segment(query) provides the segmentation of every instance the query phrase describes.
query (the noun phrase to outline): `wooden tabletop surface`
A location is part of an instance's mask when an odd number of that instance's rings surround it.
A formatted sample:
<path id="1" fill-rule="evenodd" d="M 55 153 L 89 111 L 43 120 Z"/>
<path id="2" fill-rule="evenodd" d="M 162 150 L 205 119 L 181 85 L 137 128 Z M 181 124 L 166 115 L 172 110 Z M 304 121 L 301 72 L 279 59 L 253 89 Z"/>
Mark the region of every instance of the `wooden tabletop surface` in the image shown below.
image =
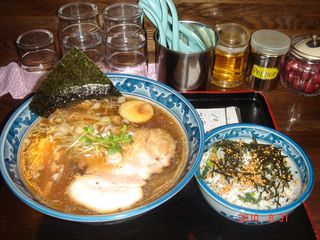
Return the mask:
<path id="1" fill-rule="evenodd" d="M 217 23 L 234 22 L 246 25 L 251 32 L 265 28 L 279 30 L 290 36 L 297 33 L 320 32 L 320 0 L 314 0 L 234 0 L 217 0 L 213 1 L 197 0 L 174 0 L 180 19 L 200 21 L 214 27 Z M 296 141 L 306 152 L 312 160 L 315 172 L 315 186 L 307 202 L 317 230 L 320 230 L 320 177 L 319 173 L 320 167 L 320 96 L 310 97 L 297 96 L 279 84 L 276 90 L 268 92 L 262 92 L 266 97 L 270 105 L 280 131 L 286 134 Z M 27 1 L 21 0 L 0 1 L 0 67 L 17 61 L 15 41 L 19 34 L 25 31 L 36 28 L 46 28 L 54 33 L 57 50 L 59 49 L 57 34 L 58 26 L 57 9 L 69 0 L 31 0 Z M 148 37 L 149 60 L 152 64 L 154 60 L 154 43 L 153 39 L 154 27 L 146 20 L 146 25 Z M 100 12 L 108 4 L 116 1 L 91 0 L 97 4 Z M 1 121 L 5 118 L 7 113 L 0 109 Z M 14 106 L 15 101 L 7 101 L 8 109 Z M 236 89 L 248 89 L 245 85 Z M 5 186 L 0 185 L 1 192 Z M 0 101 L 6 101 L 2 97 Z M 0 204 L 4 200 L 0 198 Z"/>

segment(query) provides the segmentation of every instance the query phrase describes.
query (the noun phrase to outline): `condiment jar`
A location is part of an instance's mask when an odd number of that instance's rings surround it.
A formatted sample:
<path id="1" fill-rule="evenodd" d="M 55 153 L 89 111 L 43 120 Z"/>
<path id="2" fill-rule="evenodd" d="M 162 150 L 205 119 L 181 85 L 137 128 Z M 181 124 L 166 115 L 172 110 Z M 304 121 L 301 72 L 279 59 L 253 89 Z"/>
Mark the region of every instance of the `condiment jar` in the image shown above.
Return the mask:
<path id="1" fill-rule="evenodd" d="M 291 48 L 286 57 L 283 67 L 281 82 L 284 86 L 291 90 L 300 95 L 309 96 L 314 96 L 320 94 L 320 37 L 316 34 L 303 34 L 301 35 L 297 35 L 292 38 Z"/>
<path id="2" fill-rule="evenodd" d="M 223 88 L 230 88 L 235 87 L 239 85 L 243 82 L 245 75 L 245 68 L 247 61 L 248 52 L 247 49 L 250 38 L 250 33 L 247 28 L 239 24 L 235 23 L 226 23 L 215 26 L 217 31 L 220 37 L 216 50 L 215 62 L 213 70 L 213 79 L 212 83 Z"/>
<path id="3" fill-rule="evenodd" d="M 266 91 L 275 89 L 278 83 L 280 75 L 280 72 L 284 57 L 288 51 L 290 47 L 290 38 L 285 34 L 275 30 L 263 29 L 264 30 L 259 30 L 253 33 L 250 41 L 251 49 L 249 56 L 247 68 L 247 75 L 246 79 L 248 84 L 250 88 L 257 90 L 266 90 Z"/>

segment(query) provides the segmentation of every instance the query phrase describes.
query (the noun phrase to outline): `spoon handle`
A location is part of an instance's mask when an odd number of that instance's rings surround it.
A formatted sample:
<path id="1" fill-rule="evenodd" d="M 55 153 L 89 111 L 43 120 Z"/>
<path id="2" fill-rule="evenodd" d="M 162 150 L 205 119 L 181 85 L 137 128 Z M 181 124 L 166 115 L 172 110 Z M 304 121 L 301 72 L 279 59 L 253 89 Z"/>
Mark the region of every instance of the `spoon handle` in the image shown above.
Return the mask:
<path id="1" fill-rule="evenodd" d="M 167 3 L 169 7 L 171 13 L 172 19 L 172 42 L 173 42 L 172 46 L 173 50 L 178 51 L 179 49 L 179 24 L 177 12 L 174 4 L 172 0 L 166 0 Z"/>
<path id="2" fill-rule="evenodd" d="M 143 8 L 145 13 L 148 18 L 158 30 L 159 32 L 159 40 L 160 44 L 166 46 L 166 43 L 165 32 L 162 26 L 161 21 L 158 16 L 157 13 L 148 7 L 147 7 L 143 1 L 140 1 L 139 3 L 140 7 L 142 7 Z"/>
<path id="3" fill-rule="evenodd" d="M 172 0 L 140 0 L 139 3 L 140 7 L 142 7 L 146 13 L 146 15 L 156 28 L 158 28 L 159 34 L 159 41 L 162 45 L 167 47 L 175 51 L 193 52 L 198 51 L 205 50 L 206 46 L 196 33 L 191 30 L 178 21 L 177 11 L 176 10 Z M 168 12 L 168 5 L 170 10 L 171 16 Z M 180 36 L 180 31 L 184 35 Z"/>

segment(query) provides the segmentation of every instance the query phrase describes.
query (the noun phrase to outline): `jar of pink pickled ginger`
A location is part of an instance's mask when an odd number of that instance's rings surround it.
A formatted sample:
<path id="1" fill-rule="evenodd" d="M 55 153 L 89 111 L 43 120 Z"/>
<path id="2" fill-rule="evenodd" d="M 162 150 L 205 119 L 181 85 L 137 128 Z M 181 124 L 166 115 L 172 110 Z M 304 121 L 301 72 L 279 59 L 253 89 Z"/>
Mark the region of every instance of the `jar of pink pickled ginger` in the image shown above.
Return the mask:
<path id="1" fill-rule="evenodd" d="M 310 96 L 314 96 L 320 94 L 320 35 L 314 34 L 305 34 L 301 35 L 297 35 L 292 38 L 290 51 L 288 53 L 284 62 L 281 77 L 281 82 L 284 86 L 293 91 L 299 95 Z"/>

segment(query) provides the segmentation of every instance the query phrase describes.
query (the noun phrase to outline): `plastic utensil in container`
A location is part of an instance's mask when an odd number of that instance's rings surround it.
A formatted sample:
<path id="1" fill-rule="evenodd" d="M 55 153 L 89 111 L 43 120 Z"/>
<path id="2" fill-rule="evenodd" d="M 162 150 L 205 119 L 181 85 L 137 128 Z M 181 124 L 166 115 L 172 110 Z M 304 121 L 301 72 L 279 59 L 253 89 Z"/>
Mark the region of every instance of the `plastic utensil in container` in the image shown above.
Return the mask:
<path id="1" fill-rule="evenodd" d="M 292 38 L 291 48 L 287 55 L 283 66 L 283 70 L 281 76 L 281 83 L 286 87 L 296 93 L 300 95 L 309 96 L 314 96 L 320 94 L 320 37 L 316 34 L 300 34 L 302 35 L 297 35 Z"/>

